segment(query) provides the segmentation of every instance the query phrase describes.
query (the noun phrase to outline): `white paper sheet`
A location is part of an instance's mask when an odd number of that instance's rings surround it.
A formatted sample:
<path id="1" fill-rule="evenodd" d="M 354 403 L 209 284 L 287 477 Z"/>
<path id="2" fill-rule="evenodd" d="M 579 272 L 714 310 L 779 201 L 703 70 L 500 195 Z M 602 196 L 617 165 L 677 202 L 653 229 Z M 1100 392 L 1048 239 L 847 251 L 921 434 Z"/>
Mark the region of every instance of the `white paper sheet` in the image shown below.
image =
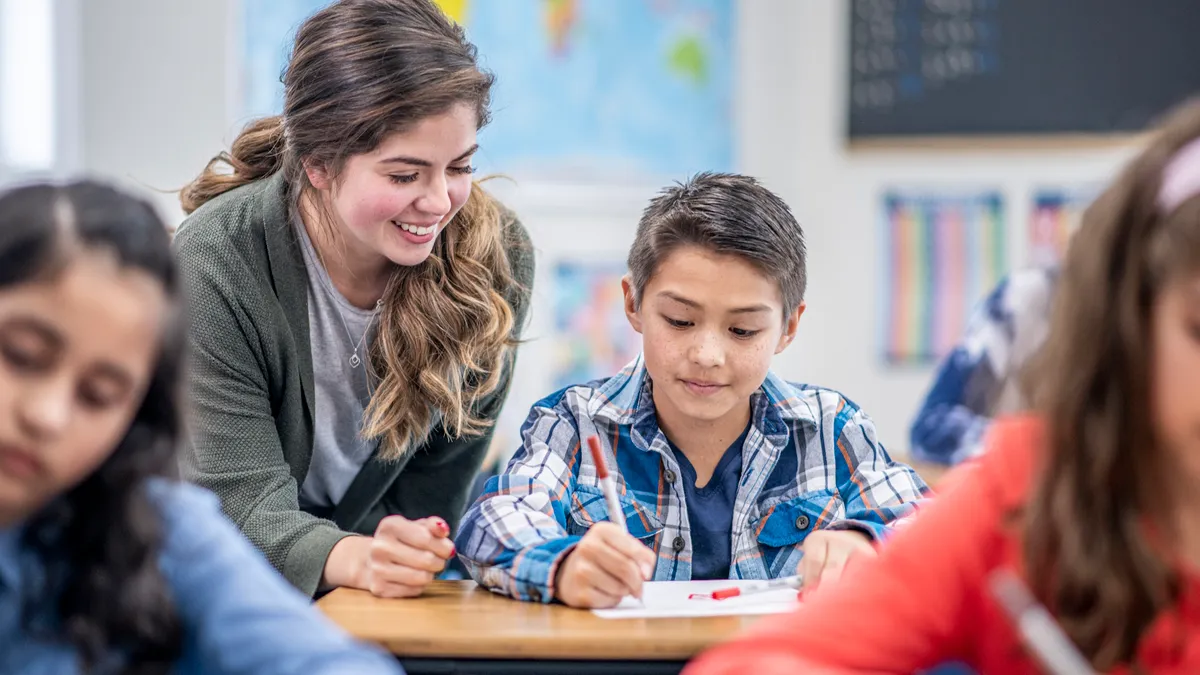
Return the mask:
<path id="1" fill-rule="evenodd" d="M 648 582 L 644 585 L 642 602 L 627 596 L 616 608 L 592 611 L 600 618 L 617 619 L 672 618 L 735 615 L 751 615 L 784 613 L 799 607 L 796 590 L 784 588 L 721 600 L 688 598 L 692 595 L 706 595 L 723 588 L 743 586 L 750 582 L 738 580 L 717 580 L 713 581 L 682 581 Z"/>

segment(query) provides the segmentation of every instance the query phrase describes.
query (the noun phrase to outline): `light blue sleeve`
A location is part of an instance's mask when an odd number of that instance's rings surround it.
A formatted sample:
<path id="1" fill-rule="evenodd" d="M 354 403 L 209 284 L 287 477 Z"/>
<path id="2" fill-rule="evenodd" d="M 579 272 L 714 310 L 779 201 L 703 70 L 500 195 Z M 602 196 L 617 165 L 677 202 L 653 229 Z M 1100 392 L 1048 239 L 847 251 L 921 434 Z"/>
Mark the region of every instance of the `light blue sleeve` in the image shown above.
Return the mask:
<path id="1" fill-rule="evenodd" d="M 394 658 L 350 638 L 316 609 L 308 599 L 286 582 L 223 514 L 214 495 L 196 486 L 162 481 L 151 484 L 150 493 L 162 510 L 166 537 L 161 567 L 170 586 L 185 631 L 183 655 L 178 672 L 209 675 L 366 674 L 404 675 Z"/>

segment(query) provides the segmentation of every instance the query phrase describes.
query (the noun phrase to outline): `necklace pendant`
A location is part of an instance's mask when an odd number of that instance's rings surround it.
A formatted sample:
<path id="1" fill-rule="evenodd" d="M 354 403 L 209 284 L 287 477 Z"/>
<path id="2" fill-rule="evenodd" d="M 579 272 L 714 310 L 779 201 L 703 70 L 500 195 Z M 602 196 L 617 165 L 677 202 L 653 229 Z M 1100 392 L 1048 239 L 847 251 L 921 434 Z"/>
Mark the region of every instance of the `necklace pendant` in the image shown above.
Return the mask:
<path id="1" fill-rule="evenodd" d="M 349 360 L 349 362 L 352 368 L 356 368 L 360 366 L 361 361 L 357 353 L 353 353 Z"/>

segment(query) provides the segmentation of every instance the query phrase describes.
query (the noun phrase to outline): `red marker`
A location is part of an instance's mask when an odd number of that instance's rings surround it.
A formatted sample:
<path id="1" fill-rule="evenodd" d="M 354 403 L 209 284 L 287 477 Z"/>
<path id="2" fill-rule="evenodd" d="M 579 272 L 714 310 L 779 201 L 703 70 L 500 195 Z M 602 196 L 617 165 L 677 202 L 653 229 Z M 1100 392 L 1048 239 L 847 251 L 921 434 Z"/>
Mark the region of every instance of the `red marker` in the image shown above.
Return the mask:
<path id="1" fill-rule="evenodd" d="M 607 468 L 603 451 L 598 437 L 592 435 L 587 440 L 607 506 L 610 521 L 617 525 L 627 532 L 626 523 L 615 484 Z"/>
<path id="2" fill-rule="evenodd" d="M 803 582 L 803 576 L 798 576 L 783 577 L 749 584 L 739 587 L 732 587 L 716 590 L 710 596 L 715 600 L 722 600 L 739 596 L 764 592 L 781 588 L 799 589 Z"/>

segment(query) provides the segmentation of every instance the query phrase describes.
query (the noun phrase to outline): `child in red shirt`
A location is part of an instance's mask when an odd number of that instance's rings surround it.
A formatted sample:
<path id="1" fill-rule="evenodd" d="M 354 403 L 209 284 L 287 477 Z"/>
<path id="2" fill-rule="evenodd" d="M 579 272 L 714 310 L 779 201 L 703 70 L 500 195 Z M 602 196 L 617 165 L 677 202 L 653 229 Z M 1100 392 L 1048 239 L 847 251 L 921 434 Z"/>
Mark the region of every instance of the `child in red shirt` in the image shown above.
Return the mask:
<path id="1" fill-rule="evenodd" d="M 689 675 L 736 673 L 905 673 L 961 660 L 981 673 L 1040 673 L 1039 662 L 988 588 L 997 573 L 1013 572 L 1051 613 L 1086 661 L 1100 673 L 1200 674 L 1200 106 L 1183 107 L 1086 214 L 1066 260 L 1048 342 L 1027 375 L 1036 417 L 1005 420 L 993 429 L 988 453 L 886 545 L 878 558 L 863 561 L 838 583 L 811 593 L 797 613 L 761 623 L 746 636 L 711 651 L 685 671 Z"/>

